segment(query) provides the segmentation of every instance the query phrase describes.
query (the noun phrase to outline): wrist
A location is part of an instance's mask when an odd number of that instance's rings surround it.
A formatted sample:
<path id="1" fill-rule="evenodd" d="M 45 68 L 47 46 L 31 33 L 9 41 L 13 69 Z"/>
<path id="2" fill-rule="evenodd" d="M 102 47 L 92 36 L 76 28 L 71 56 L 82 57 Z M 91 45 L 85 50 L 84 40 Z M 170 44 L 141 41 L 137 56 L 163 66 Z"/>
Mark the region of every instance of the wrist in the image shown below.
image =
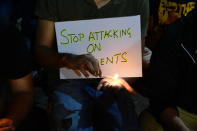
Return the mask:
<path id="1" fill-rule="evenodd" d="M 71 61 L 70 60 L 72 59 L 73 55 L 68 53 L 62 53 L 64 54 L 60 54 L 59 68 L 60 67 L 65 67 L 70 68 Z"/>

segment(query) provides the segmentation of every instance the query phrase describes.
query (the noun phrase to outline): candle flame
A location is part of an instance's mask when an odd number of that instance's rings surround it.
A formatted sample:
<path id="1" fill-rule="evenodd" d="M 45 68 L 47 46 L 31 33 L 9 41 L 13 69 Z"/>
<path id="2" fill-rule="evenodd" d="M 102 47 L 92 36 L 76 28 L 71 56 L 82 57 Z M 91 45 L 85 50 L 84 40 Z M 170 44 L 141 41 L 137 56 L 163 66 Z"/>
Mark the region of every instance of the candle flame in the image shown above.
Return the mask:
<path id="1" fill-rule="evenodd" d="M 111 80 L 112 81 L 107 81 L 111 84 L 109 85 L 116 86 L 117 86 L 121 84 L 121 82 L 119 78 L 119 75 L 117 74 L 115 74 Z"/>
<path id="2" fill-rule="evenodd" d="M 113 78 L 114 79 L 118 79 L 119 75 L 117 74 L 115 74 Z"/>

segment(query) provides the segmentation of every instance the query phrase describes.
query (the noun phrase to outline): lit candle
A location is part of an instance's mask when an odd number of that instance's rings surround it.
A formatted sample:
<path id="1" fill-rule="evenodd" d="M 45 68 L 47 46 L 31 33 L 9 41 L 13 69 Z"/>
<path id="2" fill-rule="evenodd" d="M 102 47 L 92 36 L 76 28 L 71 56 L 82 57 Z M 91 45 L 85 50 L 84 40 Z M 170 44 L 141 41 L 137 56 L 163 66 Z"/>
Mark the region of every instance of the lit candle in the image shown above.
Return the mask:
<path id="1" fill-rule="evenodd" d="M 121 82 L 122 84 L 121 79 L 119 79 L 119 75 L 117 74 L 115 74 L 113 78 L 108 80 L 108 83 L 112 86 L 117 87 L 121 86 Z"/>
<path id="2" fill-rule="evenodd" d="M 97 88 L 99 90 L 102 88 L 106 88 L 110 87 L 119 89 L 123 88 L 126 89 L 126 90 L 134 95 L 136 95 L 136 93 L 133 89 L 124 79 L 120 78 L 118 74 L 116 74 L 112 77 L 109 77 L 105 78 L 102 80 Z"/>
<path id="3" fill-rule="evenodd" d="M 119 77 L 118 73 L 117 75 L 116 73 L 113 78 L 116 79 Z"/>

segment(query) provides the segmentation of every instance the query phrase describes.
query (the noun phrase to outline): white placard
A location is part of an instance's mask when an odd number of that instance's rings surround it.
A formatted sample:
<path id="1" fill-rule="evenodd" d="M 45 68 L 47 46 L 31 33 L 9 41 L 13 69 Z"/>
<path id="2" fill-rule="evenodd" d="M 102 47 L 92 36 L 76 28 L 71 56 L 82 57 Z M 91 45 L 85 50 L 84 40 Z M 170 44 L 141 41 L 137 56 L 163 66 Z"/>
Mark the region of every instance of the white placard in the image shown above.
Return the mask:
<path id="1" fill-rule="evenodd" d="M 108 77 L 114 76 L 115 74 L 119 74 L 120 77 L 142 77 L 142 65 L 141 42 L 141 33 L 140 20 L 140 16 L 128 16 L 130 17 L 107 18 L 103 19 L 83 20 L 78 21 L 56 22 L 55 27 L 57 39 L 58 51 L 60 53 L 85 54 L 91 53 L 99 62 L 102 72 L 103 76 Z M 66 69 L 61 67 L 60 72 L 60 79 L 72 79 L 85 78 L 83 77 L 79 77 L 71 70 Z M 90 78 L 94 78 L 92 75 Z"/>

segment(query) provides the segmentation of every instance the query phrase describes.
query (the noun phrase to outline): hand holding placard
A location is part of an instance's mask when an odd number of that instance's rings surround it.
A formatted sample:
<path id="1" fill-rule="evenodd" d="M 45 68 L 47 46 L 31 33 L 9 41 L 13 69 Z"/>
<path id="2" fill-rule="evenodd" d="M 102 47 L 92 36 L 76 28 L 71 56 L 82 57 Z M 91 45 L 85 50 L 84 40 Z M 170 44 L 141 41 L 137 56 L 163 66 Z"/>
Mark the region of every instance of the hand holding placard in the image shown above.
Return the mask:
<path id="1" fill-rule="evenodd" d="M 70 54 L 64 53 L 66 54 L 62 54 L 62 61 L 65 66 L 69 69 L 71 69 L 79 76 L 81 76 L 82 73 L 85 77 L 89 77 L 89 74 L 91 74 L 96 77 L 101 77 L 102 72 L 101 71 L 98 61 L 98 60 L 95 59 L 91 54 L 87 54 L 79 55 Z"/>

